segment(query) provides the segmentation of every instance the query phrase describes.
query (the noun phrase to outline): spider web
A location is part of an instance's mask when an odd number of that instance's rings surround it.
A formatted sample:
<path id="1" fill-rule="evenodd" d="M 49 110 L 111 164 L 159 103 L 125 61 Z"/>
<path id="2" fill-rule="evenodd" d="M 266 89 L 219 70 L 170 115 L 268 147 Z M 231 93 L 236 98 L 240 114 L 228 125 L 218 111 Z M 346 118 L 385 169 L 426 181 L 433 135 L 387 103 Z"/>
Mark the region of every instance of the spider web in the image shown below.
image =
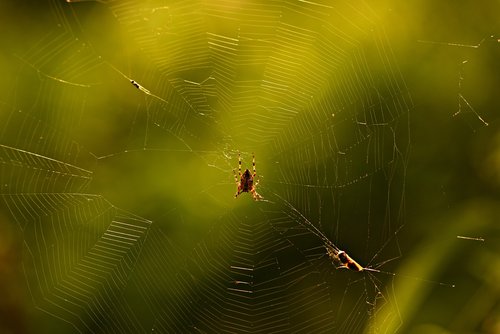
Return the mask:
<path id="1" fill-rule="evenodd" d="M 409 143 L 408 111 L 413 107 L 377 10 L 363 3 L 302 1 L 235 2 L 231 1 L 46 1 L 43 27 L 28 35 L 20 32 L 30 43 L 13 50 L 8 58 L 13 69 L 7 74 L 14 84 L 3 91 L 0 133 L 0 178 L 2 211 L 19 230 L 23 271 L 32 304 L 47 315 L 46 326 L 69 332 L 125 332 L 290 333 L 384 331 L 369 324 L 385 304 L 398 302 L 385 288 L 390 276 L 336 269 L 314 228 L 364 266 L 376 269 L 400 255 L 396 233 L 403 223 L 406 156 Z M 233 171 L 239 151 L 246 169 L 255 153 L 259 192 L 265 201 L 255 202 L 245 194 L 234 200 Z M 397 313 L 386 321 L 402 322 Z"/>

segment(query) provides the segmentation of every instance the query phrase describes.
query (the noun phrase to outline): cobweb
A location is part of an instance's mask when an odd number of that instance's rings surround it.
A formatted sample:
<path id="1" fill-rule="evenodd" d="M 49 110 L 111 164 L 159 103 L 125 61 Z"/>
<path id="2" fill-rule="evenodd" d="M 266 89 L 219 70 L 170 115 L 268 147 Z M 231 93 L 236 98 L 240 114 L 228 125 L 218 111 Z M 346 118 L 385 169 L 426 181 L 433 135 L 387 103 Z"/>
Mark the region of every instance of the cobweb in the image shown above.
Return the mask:
<path id="1" fill-rule="evenodd" d="M 360 2 L 334 1 L 67 1 L 48 0 L 39 6 L 46 14 L 42 27 L 25 36 L 31 42 L 11 51 L 12 85 L 2 93 L 0 132 L 0 177 L 2 209 L 21 233 L 22 264 L 31 300 L 38 310 L 47 314 L 49 325 L 67 332 L 257 333 L 380 332 L 371 323 L 385 304 L 398 302 L 390 292 L 390 274 L 338 269 L 325 252 L 325 238 L 346 252 L 364 267 L 391 271 L 390 264 L 400 256 L 396 235 L 404 222 L 404 183 L 409 141 L 408 112 L 413 106 L 377 9 Z M 250 167 L 255 153 L 259 193 L 265 200 L 256 202 L 246 193 L 234 199 L 236 187 L 232 170 L 238 167 L 238 153 L 244 169 Z M 402 322 L 397 313 L 386 321 Z"/>

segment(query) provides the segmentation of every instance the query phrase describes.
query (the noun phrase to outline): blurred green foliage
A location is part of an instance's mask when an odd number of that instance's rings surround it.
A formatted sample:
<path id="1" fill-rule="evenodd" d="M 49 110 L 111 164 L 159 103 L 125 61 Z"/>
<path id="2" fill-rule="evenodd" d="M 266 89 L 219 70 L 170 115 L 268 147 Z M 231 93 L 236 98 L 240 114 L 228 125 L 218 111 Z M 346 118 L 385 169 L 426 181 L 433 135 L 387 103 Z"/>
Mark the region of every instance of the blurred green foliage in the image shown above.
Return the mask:
<path id="1" fill-rule="evenodd" d="M 500 5 L 497 1 L 470 1 L 380 1 L 372 5 L 380 11 L 388 38 L 415 105 L 409 116 L 411 155 L 406 169 L 405 226 L 399 235 L 403 256 L 399 261 L 398 276 L 388 283 L 394 294 L 396 309 L 382 308 L 369 326 L 369 331 L 415 333 L 500 333 L 500 235 L 499 230 L 500 146 L 498 90 L 500 86 L 500 21 L 498 17 Z M 95 168 L 96 180 L 91 189 L 136 214 L 167 218 L 175 222 L 164 231 L 181 234 L 175 238 L 193 246 L 210 227 L 203 225 L 203 219 L 213 219 L 233 199 L 224 195 L 234 191 L 233 176 L 216 169 L 203 166 L 200 158 L 180 153 L 171 156 L 148 154 L 148 164 L 144 164 L 144 152 L 139 151 L 124 157 L 113 157 Z M 32 47 L 43 37 L 44 25 L 54 14 L 45 2 L 23 2 L 5 1 L 0 4 L 2 49 L 0 53 L 0 68 L 3 78 L 0 82 L 0 102 L 6 111 L 13 95 L 17 104 L 29 109 L 44 96 L 33 96 L 30 90 L 19 91 L 15 83 L 31 76 L 29 66 L 19 71 L 22 62 L 18 56 Z M 37 332 L 37 326 L 55 331 L 58 326 L 40 315 L 33 304 L 25 282 L 21 256 L 23 239 L 4 209 L 0 215 L 0 282 L 2 296 L 0 303 L 0 333 Z M 123 134 L 121 124 L 147 122 L 144 117 L 136 114 L 135 108 L 145 100 L 136 90 L 124 97 L 123 90 L 128 81 L 123 86 L 109 87 L 107 96 L 99 94 L 100 85 L 92 86 L 87 110 L 91 110 L 74 134 L 77 140 L 84 138 L 86 147 L 94 147 L 100 152 L 120 152 L 123 143 L 116 140 L 142 140 L 143 134 Z M 130 58 L 137 51 L 117 29 L 113 20 L 100 3 L 74 3 L 80 22 L 85 23 L 94 42 L 100 41 L 99 49 L 108 50 L 107 59 L 117 58 L 114 49 L 126 49 Z M 256 158 L 259 172 L 271 180 L 273 165 L 260 163 L 269 148 L 261 147 Z M 153 29 L 168 29 L 169 15 L 160 12 L 149 21 Z M 151 147 L 165 139 L 175 142 L 174 138 L 152 127 L 148 135 Z M 252 143 L 243 136 L 236 138 L 242 150 L 252 151 Z M 252 208 L 247 201 L 236 203 L 243 216 L 252 213 Z M 61 103 L 71 103 L 71 87 L 62 91 Z M 48 123 L 56 122 L 61 115 L 41 115 Z M 98 27 L 107 20 L 111 23 L 107 32 L 100 31 Z M 241 69 L 241 76 L 251 76 L 257 69 Z M 482 237 L 484 241 L 464 240 L 456 236 Z M 83 76 L 76 81 L 92 83 L 94 78 Z M 210 130 L 200 126 L 199 131 L 211 138 Z M 188 214 L 165 210 L 166 204 Z M 105 77 L 120 76 L 108 68 Z M 61 106 L 48 105 L 46 109 L 61 110 Z M 225 180 L 227 183 L 213 184 L 212 180 Z M 395 320 L 385 314 L 401 314 Z M 124 59 L 113 59 L 127 67 Z M 249 154 L 243 164 L 250 167 Z M 183 145 L 175 144 L 171 149 L 181 149 Z M 235 159 L 228 170 L 237 166 Z M 103 111 L 105 104 L 114 106 Z M 138 173 L 147 177 L 134 178 Z M 181 233 L 176 224 L 185 229 Z M 147 64 L 134 65 L 147 68 Z"/>

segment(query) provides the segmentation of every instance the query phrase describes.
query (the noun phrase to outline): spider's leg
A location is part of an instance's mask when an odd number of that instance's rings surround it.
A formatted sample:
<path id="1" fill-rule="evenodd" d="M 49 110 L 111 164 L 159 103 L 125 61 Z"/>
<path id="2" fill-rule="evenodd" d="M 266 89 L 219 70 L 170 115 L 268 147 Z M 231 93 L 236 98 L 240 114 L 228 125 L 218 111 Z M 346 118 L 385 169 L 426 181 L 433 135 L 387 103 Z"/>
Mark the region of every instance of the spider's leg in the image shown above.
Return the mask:
<path id="1" fill-rule="evenodd" d="M 252 194 L 254 200 L 257 201 L 262 199 L 263 198 L 260 194 L 259 195 L 256 191 L 254 187 L 252 187 L 252 189 L 250 191 Z"/>
<path id="2" fill-rule="evenodd" d="M 241 175 L 241 166 L 242 164 L 241 157 L 240 153 L 238 153 L 238 157 L 239 165 L 238 169 L 239 171 L 239 175 L 241 178 L 242 173 Z"/>
<path id="3" fill-rule="evenodd" d="M 254 154 L 252 152 L 253 158 L 253 162 L 252 160 L 253 168 L 253 177 L 257 176 L 256 175 L 256 171 L 255 158 Z"/>
<path id="4" fill-rule="evenodd" d="M 236 184 L 239 185 L 239 182 L 240 184 L 237 174 L 236 176 L 236 171 L 237 170 L 233 169 L 233 172 Z"/>
<path id="5" fill-rule="evenodd" d="M 238 188 L 236 193 L 234 197 L 236 198 L 240 195 L 238 194 L 241 194 L 241 189 L 239 184 L 238 187 Z"/>

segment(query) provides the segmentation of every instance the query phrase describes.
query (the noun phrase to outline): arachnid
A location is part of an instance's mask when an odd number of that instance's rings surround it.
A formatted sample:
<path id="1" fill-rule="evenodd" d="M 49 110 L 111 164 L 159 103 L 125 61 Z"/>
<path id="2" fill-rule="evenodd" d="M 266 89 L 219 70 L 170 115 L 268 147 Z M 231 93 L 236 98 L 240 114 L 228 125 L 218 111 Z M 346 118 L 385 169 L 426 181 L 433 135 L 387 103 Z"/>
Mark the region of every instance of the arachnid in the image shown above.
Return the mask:
<path id="1" fill-rule="evenodd" d="M 256 191 L 256 187 L 258 184 L 258 180 L 256 180 L 255 156 L 253 154 L 253 175 L 247 168 L 242 174 L 241 169 L 241 157 L 238 153 L 238 159 L 239 163 L 238 170 L 238 176 L 233 168 L 234 175 L 237 186 L 237 191 L 235 195 L 235 198 L 240 194 L 244 192 L 250 192 L 252 195 L 254 200 L 259 200 L 263 198 Z M 239 179 L 238 177 L 239 174 Z"/>

